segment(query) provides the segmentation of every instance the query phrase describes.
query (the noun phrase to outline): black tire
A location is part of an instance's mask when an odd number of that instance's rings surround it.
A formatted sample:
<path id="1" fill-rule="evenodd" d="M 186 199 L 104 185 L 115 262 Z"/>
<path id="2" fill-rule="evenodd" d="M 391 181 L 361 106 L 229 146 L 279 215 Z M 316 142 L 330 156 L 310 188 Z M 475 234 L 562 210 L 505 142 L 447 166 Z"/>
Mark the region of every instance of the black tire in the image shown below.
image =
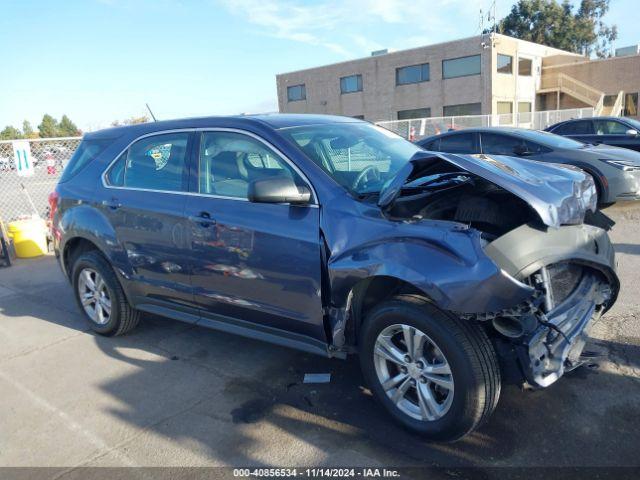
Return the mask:
<path id="1" fill-rule="evenodd" d="M 421 297 L 410 295 L 401 295 L 378 305 L 369 312 L 361 328 L 359 338 L 361 367 L 365 380 L 376 398 L 401 425 L 431 440 L 440 441 L 454 441 L 473 431 L 489 417 L 497 405 L 501 386 L 501 380 L 498 360 L 491 343 L 483 329 L 477 324 L 446 314 Z M 403 324 L 418 329 L 428 336 L 439 348 L 449 365 L 454 384 L 453 397 L 448 410 L 440 418 L 430 421 L 417 419 L 402 411 L 385 392 L 376 372 L 374 350 L 378 335 L 386 328 L 396 324 Z"/>
<path id="2" fill-rule="evenodd" d="M 74 259 L 72 270 L 72 283 L 77 304 L 94 332 L 106 336 L 116 336 L 125 334 L 137 326 L 140 316 L 140 312 L 130 306 L 113 269 L 103 255 L 97 251 L 89 251 Z M 78 285 L 81 272 L 88 268 L 100 274 L 103 279 L 111 301 L 111 312 L 108 323 L 103 324 L 96 323 L 85 311 L 81 302 Z"/>

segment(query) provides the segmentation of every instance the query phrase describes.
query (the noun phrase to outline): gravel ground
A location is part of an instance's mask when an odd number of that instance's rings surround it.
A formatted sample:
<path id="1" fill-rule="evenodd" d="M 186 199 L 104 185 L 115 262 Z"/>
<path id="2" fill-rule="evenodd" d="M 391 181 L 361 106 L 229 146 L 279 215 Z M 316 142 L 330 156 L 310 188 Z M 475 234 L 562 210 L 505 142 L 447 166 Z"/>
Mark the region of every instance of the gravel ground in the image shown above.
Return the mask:
<path id="1" fill-rule="evenodd" d="M 149 316 L 127 337 L 105 338 L 90 334 L 53 257 L 21 262 L 0 272 L 0 466 L 35 466 L 60 467 L 55 476 L 87 478 L 95 470 L 77 470 L 89 466 L 402 466 L 477 467 L 640 466 L 640 288 L 640 204 L 611 207 L 605 212 L 618 222 L 610 234 L 616 246 L 622 287 L 618 303 L 598 324 L 593 335 L 608 355 L 593 368 L 581 367 L 544 391 L 523 391 L 511 386 L 504 388 L 497 411 L 483 428 L 456 444 L 431 444 L 397 427 L 363 388 L 357 362 L 325 359 L 255 341 Z M 330 384 L 302 384 L 303 374 L 331 372 Z M 44 470 L 43 476 L 54 476 L 54 471 Z"/>

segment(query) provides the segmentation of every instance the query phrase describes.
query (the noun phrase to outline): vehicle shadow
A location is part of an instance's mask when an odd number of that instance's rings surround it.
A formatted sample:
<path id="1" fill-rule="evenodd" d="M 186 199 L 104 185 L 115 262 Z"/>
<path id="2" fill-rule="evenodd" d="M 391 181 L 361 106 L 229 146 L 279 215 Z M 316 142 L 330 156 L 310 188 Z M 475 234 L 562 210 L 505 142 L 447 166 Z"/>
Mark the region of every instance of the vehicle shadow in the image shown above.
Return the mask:
<path id="1" fill-rule="evenodd" d="M 252 431 L 279 432 L 280 441 L 289 442 L 292 448 L 303 444 L 321 453 L 324 465 L 373 465 L 462 467 L 475 466 L 550 466 L 640 465 L 636 447 L 640 442 L 640 433 L 633 425 L 640 424 L 640 380 L 612 370 L 582 368 L 570 373 L 560 382 L 545 390 L 523 391 L 513 386 L 504 387 L 498 408 L 487 424 L 461 441 L 451 444 L 430 443 L 396 425 L 376 402 L 365 387 L 355 357 L 345 362 L 317 357 L 197 327 L 180 334 L 188 339 L 198 338 L 196 353 L 171 354 L 170 350 L 145 344 L 144 339 L 156 322 L 145 322 L 137 336 L 114 339 L 95 337 L 96 344 L 107 355 L 137 366 L 136 372 L 101 385 L 103 389 L 128 407 L 111 414 L 137 425 L 146 407 L 136 392 L 136 386 L 148 384 L 147 375 L 156 379 L 168 362 L 186 362 L 194 376 L 214 373 L 217 380 L 211 391 L 205 394 L 183 418 L 158 428 L 158 433 L 177 438 L 189 438 L 208 450 L 212 456 L 237 465 L 298 465 L 300 460 L 293 455 L 275 460 L 255 454 L 261 445 Z M 640 347 L 600 342 L 614 357 L 614 363 L 637 367 Z M 123 356 L 123 347 L 145 348 L 167 359 L 162 362 L 151 362 Z M 329 384 L 306 384 L 302 382 L 304 373 L 332 373 Z M 232 355 L 233 366 L 217 356 Z M 157 428 L 140 423 L 141 428 Z"/>
<path id="2" fill-rule="evenodd" d="M 640 244 L 617 243 L 618 244 L 614 244 L 614 248 L 617 253 L 621 253 L 633 255 L 640 255 Z"/>

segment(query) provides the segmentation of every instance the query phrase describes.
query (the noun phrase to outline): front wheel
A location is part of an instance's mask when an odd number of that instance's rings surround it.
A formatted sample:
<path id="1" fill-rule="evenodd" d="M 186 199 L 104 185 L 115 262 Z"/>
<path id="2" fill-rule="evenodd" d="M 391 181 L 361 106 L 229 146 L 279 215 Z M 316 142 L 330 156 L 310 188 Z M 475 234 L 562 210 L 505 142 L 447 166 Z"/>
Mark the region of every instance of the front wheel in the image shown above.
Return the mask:
<path id="1" fill-rule="evenodd" d="M 419 296 L 402 295 L 374 307 L 365 320 L 360 333 L 360 361 L 363 374 L 374 395 L 394 418 L 404 426 L 432 440 L 447 441 L 457 440 L 479 426 L 493 411 L 497 403 L 500 390 L 500 374 L 496 356 L 488 337 L 479 325 L 447 315 Z"/>

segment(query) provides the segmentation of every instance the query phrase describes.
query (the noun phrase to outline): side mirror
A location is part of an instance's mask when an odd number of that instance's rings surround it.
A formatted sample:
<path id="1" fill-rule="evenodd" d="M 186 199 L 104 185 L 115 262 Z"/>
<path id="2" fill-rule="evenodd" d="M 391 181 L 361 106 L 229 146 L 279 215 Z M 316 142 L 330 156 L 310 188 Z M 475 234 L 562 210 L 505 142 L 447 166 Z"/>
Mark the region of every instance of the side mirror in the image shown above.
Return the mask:
<path id="1" fill-rule="evenodd" d="M 248 191 L 248 197 L 249 201 L 257 203 L 276 203 L 305 204 L 309 203 L 311 199 L 311 192 L 306 186 L 298 187 L 292 179 L 288 177 L 272 177 L 253 181 L 249 184 Z"/>
<path id="2" fill-rule="evenodd" d="M 531 153 L 527 148 L 525 145 L 518 145 L 514 147 L 513 152 L 515 155 L 522 156 L 527 156 L 531 154 Z"/>
<path id="3" fill-rule="evenodd" d="M 634 129 L 629 129 L 626 131 L 626 135 L 629 136 L 634 137 L 638 136 L 638 131 Z"/>

